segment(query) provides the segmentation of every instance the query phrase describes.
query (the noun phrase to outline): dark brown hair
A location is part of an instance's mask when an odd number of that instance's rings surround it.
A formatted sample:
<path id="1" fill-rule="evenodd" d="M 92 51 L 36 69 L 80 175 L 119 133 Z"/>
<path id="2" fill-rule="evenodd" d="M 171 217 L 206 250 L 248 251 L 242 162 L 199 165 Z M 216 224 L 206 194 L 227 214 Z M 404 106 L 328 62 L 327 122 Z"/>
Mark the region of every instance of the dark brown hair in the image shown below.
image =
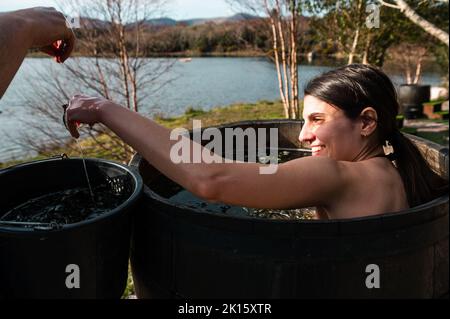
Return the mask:
<path id="1" fill-rule="evenodd" d="M 374 108 L 377 112 L 378 116 L 377 136 L 381 145 L 388 141 L 394 146 L 394 157 L 407 194 L 409 205 L 413 207 L 422 204 L 442 195 L 448 193 L 448 181 L 441 177 L 432 170 L 416 146 L 396 128 L 396 117 L 399 111 L 399 105 L 395 88 L 388 76 L 376 67 L 360 64 L 353 64 L 333 70 L 313 79 L 305 88 L 305 95 L 310 95 L 339 108 L 343 110 L 347 117 L 354 120 L 359 117 L 363 109 L 369 106 Z"/>

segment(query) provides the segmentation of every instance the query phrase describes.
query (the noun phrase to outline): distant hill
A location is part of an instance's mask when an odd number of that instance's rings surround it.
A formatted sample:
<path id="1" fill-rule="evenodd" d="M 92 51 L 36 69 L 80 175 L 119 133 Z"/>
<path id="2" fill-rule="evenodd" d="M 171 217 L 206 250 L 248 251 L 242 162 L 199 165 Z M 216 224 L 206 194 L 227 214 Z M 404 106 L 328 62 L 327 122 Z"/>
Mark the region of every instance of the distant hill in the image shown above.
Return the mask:
<path id="1" fill-rule="evenodd" d="M 142 20 L 144 28 L 157 27 L 161 28 L 179 25 L 190 26 L 194 26 L 207 24 L 211 23 L 217 25 L 225 23 L 235 23 L 244 21 L 248 21 L 261 19 L 261 17 L 256 16 L 244 13 L 239 13 L 229 17 L 205 18 L 201 18 L 181 20 L 176 20 L 171 18 L 165 17 L 156 18 L 143 21 Z M 89 29 L 93 28 L 98 29 L 107 29 L 112 23 L 98 19 L 81 17 L 80 20 L 81 27 Z M 303 16 L 301 16 L 299 20 L 299 25 L 308 27 L 310 18 Z M 125 28 L 133 28 L 135 24 L 127 24 Z"/>
<path id="2" fill-rule="evenodd" d="M 80 20 L 80 24 L 81 28 L 85 28 L 89 29 L 93 28 L 98 29 L 105 29 L 109 27 L 110 25 L 110 23 L 102 20 L 93 18 L 89 18 L 81 17 Z"/>
<path id="3" fill-rule="evenodd" d="M 171 18 L 165 17 L 156 18 L 147 20 L 144 21 L 144 26 L 152 27 L 156 26 L 163 27 L 180 25 L 191 26 L 206 24 L 211 23 L 217 24 L 237 22 L 259 19 L 259 17 L 248 14 L 243 13 L 239 13 L 229 17 L 205 18 L 201 18 L 182 20 L 176 20 Z M 98 19 L 81 17 L 80 22 L 82 28 L 93 28 L 100 29 L 107 28 L 111 23 Z M 135 24 L 128 24 L 127 27 L 131 27 Z"/>
<path id="4" fill-rule="evenodd" d="M 243 13 L 239 13 L 229 17 L 205 18 L 201 18 L 182 20 L 176 20 L 169 18 L 164 17 L 162 18 L 157 18 L 144 21 L 146 25 L 153 26 L 167 26 L 184 25 L 189 26 L 200 25 L 210 23 L 219 24 L 224 23 L 245 21 L 248 20 L 259 19 L 259 17 L 248 14 Z"/>
<path id="5" fill-rule="evenodd" d="M 146 25 L 157 26 L 173 26 L 177 24 L 178 22 L 175 20 L 170 18 L 166 18 L 164 17 L 162 18 L 157 18 L 149 20 L 146 20 L 145 23 Z"/>

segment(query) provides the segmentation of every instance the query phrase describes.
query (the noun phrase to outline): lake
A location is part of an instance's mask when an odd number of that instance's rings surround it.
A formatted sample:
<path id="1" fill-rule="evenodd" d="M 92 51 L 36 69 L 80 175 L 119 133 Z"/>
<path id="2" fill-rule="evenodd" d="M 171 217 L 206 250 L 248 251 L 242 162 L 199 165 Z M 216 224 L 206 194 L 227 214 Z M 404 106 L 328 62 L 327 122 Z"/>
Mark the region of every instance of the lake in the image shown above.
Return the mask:
<path id="1" fill-rule="evenodd" d="M 140 112 L 150 116 L 156 113 L 161 113 L 171 116 L 180 115 L 190 106 L 207 110 L 217 106 L 223 106 L 239 102 L 256 102 L 262 100 L 279 100 L 279 92 L 275 66 L 265 58 L 193 58 L 191 62 L 184 63 L 178 60 L 162 59 L 152 59 L 156 62 L 161 60 L 173 62 L 173 66 L 164 78 L 171 81 L 143 101 Z M 49 59 L 27 58 L 4 96 L 0 101 L 0 152 L 0 161 L 35 155 L 27 149 L 27 143 L 22 141 L 23 146 L 17 143 L 27 134 L 43 144 L 48 138 L 38 128 L 45 126 L 51 127 L 57 138 L 66 139 L 68 135 L 60 120 L 45 123 L 36 121 L 32 127 L 24 125 L 24 120 L 33 120 L 34 113 L 33 108 L 29 106 L 25 107 L 36 90 L 46 90 L 49 86 L 49 78 L 51 74 L 67 72 L 64 66 L 56 64 Z M 301 65 L 299 69 L 300 93 L 311 78 L 332 68 L 331 66 Z M 442 74 L 434 71 L 425 73 L 421 82 L 438 86 Z M 74 86 L 73 89 L 69 84 L 67 88 L 71 95 L 79 93 L 89 93 L 89 90 Z M 399 84 L 403 83 L 403 78 L 397 71 L 389 74 L 394 83 Z M 59 108 L 68 101 L 62 100 L 54 108 Z M 89 58 L 79 58 L 88 62 Z"/>

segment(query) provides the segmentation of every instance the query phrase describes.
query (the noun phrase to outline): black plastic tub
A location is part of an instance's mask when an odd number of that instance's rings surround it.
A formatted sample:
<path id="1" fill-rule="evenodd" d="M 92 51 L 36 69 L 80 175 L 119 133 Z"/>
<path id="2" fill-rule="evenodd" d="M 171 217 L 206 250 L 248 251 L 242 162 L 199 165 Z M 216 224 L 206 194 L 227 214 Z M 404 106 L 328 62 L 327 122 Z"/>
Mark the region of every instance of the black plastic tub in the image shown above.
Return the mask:
<path id="1" fill-rule="evenodd" d="M 430 101 L 430 86 L 428 85 L 408 84 L 404 84 L 399 87 L 398 95 L 399 101 L 402 107 L 403 113 L 406 119 L 414 119 L 423 117 L 423 103 Z"/>
<path id="2" fill-rule="evenodd" d="M 255 218 L 243 218 L 211 213 L 181 205 L 176 205 L 147 186 L 162 180 L 159 173 L 137 154 L 130 165 L 139 169 L 144 181 L 144 197 L 136 217 L 132 241 L 131 259 L 134 282 L 138 298 L 438 298 L 448 295 L 449 272 L 448 253 L 449 228 L 448 211 L 449 195 L 406 211 L 350 220 L 292 220 L 286 221 Z M 301 147 L 298 138 L 302 123 L 298 121 L 257 121 L 231 124 L 223 127 L 278 127 L 280 147 Z M 428 160 L 442 175 L 448 177 L 448 149 L 411 136 L 425 153 Z M 380 288 L 371 288 L 376 274 L 372 265 L 378 266 Z"/>
<path id="3" fill-rule="evenodd" d="M 128 188 L 127 193 L 128 199 L 114 209 L 95 218 L 72 224 L 40 226 L 29 228 L 0 224 L 0 299 L 35 298 L 55 298 L 59 299 L 74 298 L 120 298 L 126 286 L 133 210 L 142 192 L 142 178 L 127 166 L 103 160 L 85 159 L 91 183 L 108 178 L 115 187 Z M 51 159 L 42 161 L 28 163 L 0 171 L 0 188 L 1 192 L 0 205 L 1 212 L 5 212 L 21 203 L 33 198 L 60 190 L 87 186 L 82 159 Z"/>

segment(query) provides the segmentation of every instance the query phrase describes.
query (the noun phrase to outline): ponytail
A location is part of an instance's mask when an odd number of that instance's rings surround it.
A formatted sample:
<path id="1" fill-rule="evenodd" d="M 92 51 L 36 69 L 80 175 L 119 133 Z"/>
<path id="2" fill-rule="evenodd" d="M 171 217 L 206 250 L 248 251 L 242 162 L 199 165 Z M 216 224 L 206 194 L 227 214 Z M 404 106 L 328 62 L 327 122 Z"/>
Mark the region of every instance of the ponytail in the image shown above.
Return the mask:
<path id="1" fill-rule="evenodd" d="M 391 135 L 389 141 L 393 147 L 394 151 L 393 158 L 403 182 L 406 192 L 409 205 L 413 207 L 424 203 L 448 193 L 448 181 L 441 177 L 435 172 L 431 168 L 416 145 L 412 141 L 402 134 L 399 130 L 395 129 Z"/>

